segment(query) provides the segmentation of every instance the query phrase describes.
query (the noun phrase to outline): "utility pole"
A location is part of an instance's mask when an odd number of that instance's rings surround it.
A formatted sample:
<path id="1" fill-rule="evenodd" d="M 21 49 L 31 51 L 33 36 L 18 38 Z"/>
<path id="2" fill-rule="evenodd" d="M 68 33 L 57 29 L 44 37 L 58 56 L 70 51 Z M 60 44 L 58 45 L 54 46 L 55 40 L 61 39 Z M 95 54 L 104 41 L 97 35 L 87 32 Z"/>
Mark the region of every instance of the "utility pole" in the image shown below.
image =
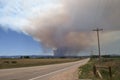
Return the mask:
<path id="1" fill-rule="evenodd" d="M 97 34 L 98 46 L 99 59 L 100 61 L 101 55 L 100 43 L 99 32 L 99 31 L 103 31 L 103 29 L 96 28 L 98 29 L 94 29 L 92 30 L 97 32 Z"/>

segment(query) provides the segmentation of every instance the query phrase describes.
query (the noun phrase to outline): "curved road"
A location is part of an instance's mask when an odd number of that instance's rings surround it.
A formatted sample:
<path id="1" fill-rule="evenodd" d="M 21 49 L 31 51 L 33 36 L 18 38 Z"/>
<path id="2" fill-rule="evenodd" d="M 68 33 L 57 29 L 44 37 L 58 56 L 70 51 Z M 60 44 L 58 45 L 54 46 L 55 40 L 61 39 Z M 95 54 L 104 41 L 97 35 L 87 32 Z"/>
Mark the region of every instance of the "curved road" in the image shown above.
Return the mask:
<path id="1" fill-rule="evenodd" d="M 51 77 L 52 76 L 57 74 L 55 73 L 60 73 L 64 71 L 70 70 L 72 68 L 76 68 L 74 67 L 78 68 L 78 67 L 83 65 L 87 63 L 89 61 L 89 57 L 88 59 L 84 59 L 79 61 L 66 63 L 59 64 L 49 65 L 42 66 L 30 67 L 21 68 L 7 69 L 1 69 L 0 72 L 0 80 L 48 80 L 47 78 Z"/>

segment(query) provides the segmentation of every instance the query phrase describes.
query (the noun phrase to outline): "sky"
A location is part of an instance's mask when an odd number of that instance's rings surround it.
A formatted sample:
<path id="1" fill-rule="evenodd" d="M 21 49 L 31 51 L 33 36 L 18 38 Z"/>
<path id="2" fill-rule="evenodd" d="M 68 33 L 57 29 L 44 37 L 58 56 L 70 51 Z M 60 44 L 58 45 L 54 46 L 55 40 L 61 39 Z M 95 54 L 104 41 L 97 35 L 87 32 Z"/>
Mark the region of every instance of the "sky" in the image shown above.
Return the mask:
<path id="1" fill-rule="evenodd" d="M 40 10 L 40 12 L 44 11 L 45 9 L 49 7 L 49 9 L 52 5 L 52 3 L 49 3 L 49 0 L 40 0 L 42 1 L 38 0 L 34 1 L 35 0 L 10 0 L 12 1 L 6 0 L 0 0 L 0 56 L 18 55 L 52 55 L 52 51 L 46 52 L 42 49 L 41 44 L 34 39 L 30 36 L 23 33 L 18 30 L 18 28 L 19 28 L 27 23 L 27 18 L 29 18 L 36 14 L 37 13 L 36 11 Z M 48 7 L 45 6 L 47 5 Z M 27 9 L 24 9 L 25 8 Z"/>
<path id="2" fill-rule="evenodd" d="M 38 43 L 35 41 L 29 36 L 27 36 L 21 33 L 18 33 L 14 31 L 8 30 L 6 31 L 0 28 L 0 55 L 26 55 L 33 54 L 40 55 L 41 51 L 41 47 L 40 47 L 39 43 Z"/>
<path id="3" fill-rule="evenodd" d="M 10 30 L 4 30 L 0 28 L 0 56 L 6 56 L 21 55 L 52 55 L 52 52 L 50 51 L 46 52 L 48 51 L 45 52 L 42 48 L 41 44 L 36 41 L 30 36 L 26 35 L 22 33 L 18 33 L 14 31 Z"/>
<path id="4" fill-rule="evenodd" d="M 96 28 L 102 28 L 105 30 L 101 32 L 100 31 L 101 50 L 102 54 L 119 54 L 120 56 L 120 36 L 119 38 L 120 30 L 120 9 L 120 1 L 118 0 L 105 0 L 107 1 L 101 0 L 50 0 L 0 0 L 0 55 L 51 55 L 53 54 L 52 50 L 55 50 L 65 48 L 71 51 L 65 51 L 66 56 L 67 55 L 73 54 L 80 55 L 88 55 L 92 54 L 89 52 L 93 51 L 93 54 L 97 54 L 97 44 L 96 33 L 91 31 Z"/>

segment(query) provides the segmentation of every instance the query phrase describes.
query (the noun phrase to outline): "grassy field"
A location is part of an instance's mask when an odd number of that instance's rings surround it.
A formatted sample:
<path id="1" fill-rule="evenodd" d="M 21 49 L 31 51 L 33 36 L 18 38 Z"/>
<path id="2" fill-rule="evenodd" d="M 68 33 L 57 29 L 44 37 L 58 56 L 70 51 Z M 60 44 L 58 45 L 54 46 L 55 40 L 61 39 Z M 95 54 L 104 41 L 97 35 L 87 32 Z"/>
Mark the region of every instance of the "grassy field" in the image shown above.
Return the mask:
<path id="1" fill-rule="evenodd" d="M 75 58 L 69 58 L 61 59 L 57 58 L 59 59 L 0 59 L 0 69 L 11 68 L 25 67 L 34 66 L 46 65 L 53 64 L 62 63 L 76 61 L 81 59 Z"/>
<path id="2" fill-rule="evenodd" d="M 102 58 L 100 62 L 99 63 L 97 59 L 91 59 L 87 64 L 82 67 L 79 68 L 79 77 L 80 79 L 84 79 L 99 80 L 120 80 L 120 58 Z M 108 66 L 106 67 L 111 66 L 112 68 L 112 79 L 110 79 L 109 72 L 109 70 L 104 68 L 100 68 L 98 69 L 100 72 L 103 78 L 103 79 L 98 78 L 100 77 L 95 77 L 93 73 L 93 67 L 94 63 L 96 66 Z"/>

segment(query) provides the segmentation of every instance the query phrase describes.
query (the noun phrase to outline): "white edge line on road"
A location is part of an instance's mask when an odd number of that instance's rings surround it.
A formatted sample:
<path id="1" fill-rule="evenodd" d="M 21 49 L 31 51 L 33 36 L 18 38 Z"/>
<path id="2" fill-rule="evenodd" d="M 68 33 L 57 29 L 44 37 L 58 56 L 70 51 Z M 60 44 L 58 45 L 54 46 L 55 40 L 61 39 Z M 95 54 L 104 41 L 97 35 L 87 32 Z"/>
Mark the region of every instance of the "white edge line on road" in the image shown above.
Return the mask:
<path id="1" fill-rule="evenodd" d="M 49 73 L 41 76 L 39 76 L 28 80 L 35 80 L 49 75 L 59 72 L 64 71 L 71 68 L 75 66 L 76 66 L 78 65 L 75 65 L 65 68 L 52 72 Z M 78 64 L 77 62 L 76 64 Z M 85 63 L 84 62 L 84 64 L 85 64 Z M 83 64 L 82 63 L 82 65 L 83 65 Z"/>

